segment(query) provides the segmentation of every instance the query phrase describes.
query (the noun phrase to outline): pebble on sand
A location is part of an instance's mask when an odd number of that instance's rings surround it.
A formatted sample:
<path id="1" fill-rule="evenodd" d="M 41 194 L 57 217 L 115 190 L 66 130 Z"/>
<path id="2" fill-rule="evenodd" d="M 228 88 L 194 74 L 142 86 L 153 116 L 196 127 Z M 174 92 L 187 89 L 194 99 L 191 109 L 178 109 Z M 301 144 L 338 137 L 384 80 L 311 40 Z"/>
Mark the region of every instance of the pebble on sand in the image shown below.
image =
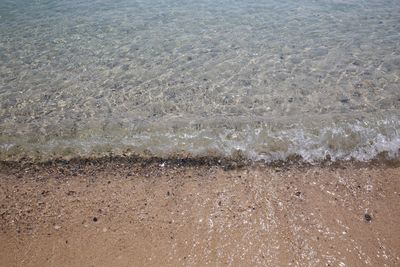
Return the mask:
<path id="1" fill-rule="evenodd" d="M 364 218 L 367 222 L 371 222 L 372 220 L 372 216 L 370 214 L 366 213 L 364 216 Z"/>

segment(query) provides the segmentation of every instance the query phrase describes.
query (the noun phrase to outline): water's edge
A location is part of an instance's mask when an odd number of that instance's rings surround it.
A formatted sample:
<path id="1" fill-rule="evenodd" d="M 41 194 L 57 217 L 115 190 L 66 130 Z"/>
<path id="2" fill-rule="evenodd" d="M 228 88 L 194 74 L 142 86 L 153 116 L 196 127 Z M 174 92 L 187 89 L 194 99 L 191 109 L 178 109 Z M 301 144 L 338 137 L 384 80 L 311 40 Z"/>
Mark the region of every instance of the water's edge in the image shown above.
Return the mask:
<path id="1" fill-rule="evenodd" d="M 123 169 L 130 168 L 134 166 L 138 166 L 142 168 L 156 168 L 161 170 L 165 168 L 189 168 L 204 167 L 211 168 L 216 167 L 226 171 L 245 168 L 273 168 L 276 172 L 286 171 L 295 168 L 310 168 L 317 167 L 334 169 L 353 168 L 396 168 L 400 167 L 400 159 L 390 159 L 384 154 L 380 154 L 378 157 L 367 162 L 353 161 L 355 160 L 345 161 L 336 161 L 326 160 L 311 164 L 298 157 L 289 159 L 285 161 L 276 161 L 268 163 L 264 162 L 256 162 L 243 159 L 227 158 L 202 157 L 194 158 L 169 158 L 130 156 L 105 156 L 97 158 L 73 158 L 69 160 L 59 159 L 55 159 L 47 161 L 40 161 L 40 162 L 25 158 L 18 161 L 0 161 L 0 173 L 28 173 L 46 170 L 55 171 L 64 175 L 70 175 L 74 176 L 86 167 L 90 167 L 94 171 L 99 171 Z"/>
<path id="2" fill-rule="evenodd" d="M 58 159 L 69 160 L 76 158 L 96 158 L 120 156 L 129 157 L 171 159 L 196 159 L 201 158 L 228 159 L 236 161 L 262 162 L 266 163 L 283 162 L 294 160 L 314 164 L 326 161 L 352 161 L 368 162 L 380 158 L 384 155 L 385 160 L 395 160 L 399 158 L 400 146 L 400 115 L 394 114 L 382 115 L 379 119 L 370 120 L 365 116 L 342 117 L 338 116 L 316 117 L 312 119 L 307 119 L 251 120 L 243 120 L 207 121 L 193 120 L 187 123 L 167 121 L 143 125 L 139 128 L 136 124 L 125 128 L 114 127 L 109 131 L 84 135 L 79 133 L 73 136 L 56 138 L 45 136 L 41 139 L 33 139 L 28 135 L 0 135 L 0 161 L 19 161 L 27 158 L 31 161 L 44 162 Z"/>

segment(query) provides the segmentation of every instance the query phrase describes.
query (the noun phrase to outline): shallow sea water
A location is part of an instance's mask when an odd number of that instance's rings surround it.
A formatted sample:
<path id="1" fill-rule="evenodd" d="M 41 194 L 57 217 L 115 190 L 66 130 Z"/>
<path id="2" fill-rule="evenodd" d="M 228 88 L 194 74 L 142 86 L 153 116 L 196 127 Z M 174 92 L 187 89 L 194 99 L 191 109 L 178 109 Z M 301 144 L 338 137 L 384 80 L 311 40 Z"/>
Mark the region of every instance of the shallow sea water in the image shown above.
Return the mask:
<path id="1" fill-rule="evenodd" d="M 384 152 L 391 157 L 399 157 L 400 140 L 400 3 L 396 0 L 304 0 L 300 1 L 268 0 L 185 0 L 96 1 L 82 0 L 49 0 L 45 1 L 3 0 L 0 4 L 0 160 L 16 160 L 26 157 L 38 160 L 109 155 L 134 154 L 144 156 L 202 156 L 235 157 L 272 161 L 300 155 L 306 162 L 316 162 L 328 158 L 332 160 L 369 160 Z"/>

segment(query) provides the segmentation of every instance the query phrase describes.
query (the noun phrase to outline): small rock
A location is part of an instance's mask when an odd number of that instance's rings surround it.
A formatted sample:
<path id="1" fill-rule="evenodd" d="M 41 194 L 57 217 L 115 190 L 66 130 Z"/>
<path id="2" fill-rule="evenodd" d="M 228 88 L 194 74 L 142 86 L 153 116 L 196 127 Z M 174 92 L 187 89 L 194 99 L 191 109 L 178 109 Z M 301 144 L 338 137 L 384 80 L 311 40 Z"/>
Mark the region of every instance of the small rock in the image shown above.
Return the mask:
<path id="1" fill-rule="evenodd" d="M 94 222 L 97 222 L 98 220 L 97 216 L 96 218 L 95 216 L 93 219 Z"/>
<path id="2" fill-rule="evenodd" d="M 61 227 L 62 226 L 56 225 L 54 227 L 55 230 L 59 230 Z"/>
<path id="3" fill-rule="evenodd" d="M 294 194 L 298 197 L 302 194 L 300 193 L 302 192 L 298 191 Z"/>
<path id="4" fill-rule="evenodd" d="M 73 196 L 76 192 L 76 191 L 71 190 L 67 192 L 68 197 L 69 196 Z"/>
<path id="5" fill-rule="evenodd" d="M 366 213 L 364 216 L 364 218 L 366 221 L 367 222 L 371 222 L 372 220 L 372 216 L 370 214 Z"/>

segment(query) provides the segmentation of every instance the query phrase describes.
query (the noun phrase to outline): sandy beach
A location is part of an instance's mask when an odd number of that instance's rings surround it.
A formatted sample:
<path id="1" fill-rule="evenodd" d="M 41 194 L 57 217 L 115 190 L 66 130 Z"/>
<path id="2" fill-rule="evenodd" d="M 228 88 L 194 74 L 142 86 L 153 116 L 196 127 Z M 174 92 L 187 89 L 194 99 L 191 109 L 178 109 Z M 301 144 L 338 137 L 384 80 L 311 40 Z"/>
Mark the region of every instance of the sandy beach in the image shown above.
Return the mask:
<path id="1" fill-rule="evenodd" d="M 48 1 L 0 0 L 0 267 L 23 266 L 53 267 L 144 266 L 338 266 L 400 266 L 400 0 L 304 0 L 300 1 L 262 0 L 117 0 L 54 0 Z"/>
<path id="2" fill-rule="evenodd" d="M 396 266 L 400 264 L 400 228 L 398 223 L 400 218 L 400 167 L 395 164 L 372 164 L 344 163 L 333 166 L 299 166 L 293 165 L 271 166 L 258 165 L 237 167 L 205 162 L 146 162 L 104 159 L 99 161 L 81 161 L 41 164 L 2 163 L 0 170 L 0 266 L 290 266 Z"/>

